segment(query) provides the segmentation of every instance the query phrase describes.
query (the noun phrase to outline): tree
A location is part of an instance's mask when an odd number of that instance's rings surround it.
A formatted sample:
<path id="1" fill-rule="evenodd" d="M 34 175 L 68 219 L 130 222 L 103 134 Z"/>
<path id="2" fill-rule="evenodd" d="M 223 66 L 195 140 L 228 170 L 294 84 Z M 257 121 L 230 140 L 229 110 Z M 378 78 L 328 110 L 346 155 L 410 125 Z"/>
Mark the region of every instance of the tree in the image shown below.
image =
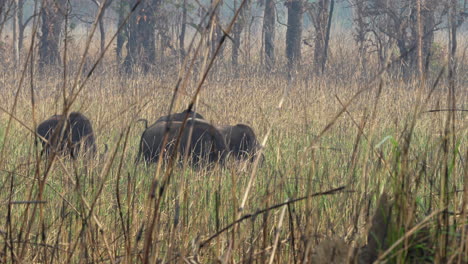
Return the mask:
<path id="1" fill-rule="evenodd" d="M 41 70 L 44 66 L 51 65 L 55 65 L 60 62 L 59 41 L 61 33 L 63 23 L 65 16 L 67 0 L 43 0 L 41 8 L 41 33 L 39 39 L 39 47 L 38 51 L 39 57 L 39 67 Z"/>
<path id="2" fill-rule="evenodd" d="M 285 4 L 288 9 L 288 19 L 286 37 L 286 57 L 287 55 L 289 69 L 291 69 L 299 64 L 301 59 L 301 49 L 302 27 L 303 0 L 288 0 Z"/>
<path id="3" fill-rule="evenodd" d="M 160 7 L 162 0 L 148 0 L 140 3 L 135 14 L 133 14 L 129 22 L 127 37 L 127 54 L 124 61 L 124 67 L 127 72 L 132 72 L 137 66 L 144 72 L 148 72 L 151 66 L 154 65 L 156 56 L 155 49 L 155 36 L 156 14 Z M 132 0 L 132 6 L 141 0 Z"/>
<path id="4" fill-rule="evenodd" d="M 275 63 L 275 21 L 276 17 L 275 2 L 274 0 L 265 0 L 263 27 L 264 46 L 265 56 L 265 63 L 267 70 L 271 70 Z"/>
<path id="5" fill-rule="evenodd" d="M 122 52 L 124 44 L 127 39 L 128 33 L 128 25 L 125 25 L 120 32 L 117 33 L 116 48 L 116 54 L 117 62 L 120 64 L 122 61 Z M 127 0 L 120 0 L 118 4 L 117 11 L 118 19 L 118 23 L 117 27 L 119 27 L 124 23 L 125 15 L 129 10 L 129 4 Z"/>
<path id="6" fill-rule="evenodd" d="M 158 57 L 160 64 L 164 63 L 165 59 L 165 52 L 168 48 L 175 57 L 178 52 L 173 46 L 171 31 L 171 20 L 173 20 L 174 14 L 171 14 L 170 7 L 166 6 L 162 12 L 162 6 L 158 8 L 158 14 L 156 17 L 155 27 L 157 34 L 156 38 L 159 42 L 155 45 L 158 47 L 157 52 Z"/>
<path id="7" fill-rule="evenodd" d="M 11 15 L 11 14 L 14 10 L 15 4 L 14 0 L 4 0 L 0 1 L 0 36 L 1 36 L 5 25 L 8 20 L 10 19 Z"/>
<path id="8" fill-rule="evenodd" d="M 179 38 L 179 42 L 180 58 L 183 60 L 185 57 L 185 38 L 187 22 L 187 0 L 182 0 L 182 9 L 181 28 Z"/>
<path id="9" fill-rule="evenodd" d="M 97 6 L 98 10 L 101 8 L 102 8 L 101 15 L 99 18 L 98 22 L 100 34 L 100 50 L 101 54 L 104 50 L 105 46 L 105 31 L 103 19 L 105 14 L 106 9 L 112 4 L 113 0 L 92 0 L 93 3 Z"/>
<path id="10" fill-rule="evenodd" d="M 247 12 L 250 8 L 250 1 L 246 0 L 246 3 L 241 7 L 238 6 L 237 1 L 238 0 L 234 0 L 234 12 L 238 12 L 237 11 L 238 8 L 242 8 L 239 12 L 238 18 L 237 19 L 233 27 L 232 33 L 233 37 L 232 54 L 231 59 L 232 57 L 232 64 L 235 66 L 239 65 L 238 64 L 238 59 L 239 51 L 241 40 L 241 36 L 243 29 L 244 29 L 247 22 Z"/>
<path id="11" fill-rule="evenodd" d="M 12 44 L 14 57 L 15 64 L 18 64 L 19 62 L 19 53 L 18 46 L 17 29 L 19 24 L 18 21 L 20 18 L 22 21 L 22 13 L 19 17 L 18 15 L 20 7 L 19 6 L 19 1 L 15 1 L 14 4 L 15 10 L 16 10 L 14 15 L 13 16 L 13 20 L 12 24 L 13 30 L 13 46 Z"/>
<path id="12" fill-rule="evenodd" d="M 358 46 L 358 56 L 361 68 L 365 76 L 367 73 L 367 56 L 366 54 L 368 50 L 367 32 L 369 32 L 369 24 L 363 15 L 364 13 L 364 5 L 362 1 L 358 0 L 359 1 L 350 1 L 354 6 L 353 12 L 354 30 L 354 38 Z"/>
<path id="13" fill-rule="evenodd" d="M 14 55 L 14 60 L 16 64 L 20 63 L 20 54 L 23 46 L 24 34 L 25 29 L 29 22 L 34 18 L 35 14 L 33 14 L 28 18 L 24 22 L 23 15 L 24 0 L 12 0 L 8 1 L 4 1 L 0 2 L 0 36 L 6 21 L 10 18 L 13 20 L 11 24 L 12 26 L 12 52 Z"/>
<path id="14" fill-rule="evenodd" d="M 214 9 L 214 14 L 212 24 L 213 28 L 211 36 L 211 51 L 210 49 L 211 54 L 209 55 L 213 56 L 218 46 L 223 35 L 220 18 L 220 10 L 223 3 L 223 1 L 221 0 L 211 0 L 211 8 Z M 221 48 L 218 53 L 218 57 L 222 57 L 223 49 Z"/>
<path id="15" fill-rule="evenodd" d="M 15 57 L 17 61 L 17 63 L 20 63 L 20 55 L 23 47 L 24 33 L 25 30 L 30 21 L 32 21 L 32 20 L 36 14 L 32 14 L 29 18 L 27 18 L 24 22 L 23 15 L 24 0 L 16 0 L 16 5 L 15 24 L 15 28 L 17 32 L 16 37 L 14 49 L 15 49 Z"/>
<path id="16" fill-rule="evenodd" d="M 376 47 L 379 54 L 380 68 L 384 66 L 387 59 L 386 50 L 390 49 L 395 44 L 401 56 L 402 54 L 401 68 L 406 77 L 411 76 L 418 67 L 418 57 L 422 57 L 422 65 L 427 65 L 427 60 L 430 54 L 434 39 L 434 32 L 438 30 L 438 26 L 443 22 L 443 17 L 447 10 L 447 6 L 445 1 L 432 0 L 420 1 L 420 12 L 418 12 L 418 0 L 397 0 L 393 1 L 371 0 L 354 0 L 354 4 L 360 24 L 359 41 L 363 41 L 367 38 L 371 45 Z M 421 55 L 418 55 L 418 40 L 421 36 Z M 421 30 L 418 29 L 421 24 Z"/>
<path id="17" fill-rule="evenodd" d="M 317 73 L 323 73 L 325 66 L 327 58 L 329 37 L 330 33 L 331 21 L 333 10 L 334 4 L 334 0 L 319 0 L 316 2 L 311 4 L 311 6 L 308 10 L 315 30 L 314 53 L 314 68 Z"/>

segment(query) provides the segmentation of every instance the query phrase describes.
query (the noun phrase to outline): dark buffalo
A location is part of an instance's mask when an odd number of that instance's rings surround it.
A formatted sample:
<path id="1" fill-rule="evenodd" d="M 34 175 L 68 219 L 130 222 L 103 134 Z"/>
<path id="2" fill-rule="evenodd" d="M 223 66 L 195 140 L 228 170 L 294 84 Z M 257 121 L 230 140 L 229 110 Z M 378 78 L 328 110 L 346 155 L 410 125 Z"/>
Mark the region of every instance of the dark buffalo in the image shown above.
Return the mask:
<path id="1" fill-rule="evenodd" d="M 189 156 L 188 162 L 194 166 L 202 165 L 203 163 L 224 162 L 228 151 L 228 148 L 221 133 L 216 128 L 206 121 L 197 119 L 189 119 L 186 124 L 181 137 L 180 143 L 177 149 L 174 148 L 178 136 L 182 127 L 183 122 L 175 121 L 171 122 L 165 121 L 159 121 L 146 129 L 143 133 L 141 137 L 137 161 L 141 160 L 142 155 L 146 162 L 158 162 L 160 155 L 163 155 L 162 159 L 167 160 L 176 150 L 180 162 L 186 154 Z M 167 142 L 163 146 L 164 136 L 167 131 Z"/>
<path id="2" fill-rule="evenodd" d="M 217 127 L 223 136 L 230 150 L 230 152 L 236 159 L 241 160 L 247 160 L 254 161 L 255 155 L 259 152 L 261 148 L 261 144 L 257 140 L 256 136 L 253 130 L 250 126 L 242 124 L 238 124 L 233 126 L 223 126 Z M 262 154 L 261 160 L 263 163 L 264 158 Z"/>
<path id="3" fill-rule="evenodd" d="M 36 131 L 42 144 L 43 149 L 41 153 L 49 154 L 52 150 L 63 155 L 69 155 L 74 159 L 82 152 L 85 154 L 93 156 L 96 154 L 96 146 L 92 126 L 90 120 L 82 114 L 77 112 L 71 112 L 67 119 L 62 115 L 55 115 L 44 121 L 37 127 Z"/>

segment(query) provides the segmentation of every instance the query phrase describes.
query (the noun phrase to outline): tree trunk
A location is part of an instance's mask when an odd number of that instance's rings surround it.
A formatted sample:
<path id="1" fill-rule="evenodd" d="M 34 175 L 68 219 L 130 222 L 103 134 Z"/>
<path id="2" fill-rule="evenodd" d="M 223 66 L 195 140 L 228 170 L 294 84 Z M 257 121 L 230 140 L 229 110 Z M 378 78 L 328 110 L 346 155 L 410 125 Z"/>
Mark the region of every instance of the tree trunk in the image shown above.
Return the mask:
<path id="1" fill-rule="evenodd" d="M 264 20 L 263 22 L 264 40 L 265 62 L 266 68 L 269 72 L 274 67 L 275 61 L 275 21 L 276 17 L 275 8 L 275 0 L 265 0 Z"/>
<path id="2" fill-rule="evenodd" d="M 214 28 L 211 38 L 211 51 L 210 56 L 213 56 L 221 39 L 223 35 L 223 33 L 221 29 L 220 19 L 220 11 L 222 4 L 222 0 L 211 0 L 211 6 L 212 8 L 216 8 L 214 16 L 213 20 Z M 223 49 L 221 48 L 218 53 L 218 57 L 222 57 L 222 55 Z M 216 2 L 219 1 L 218 5 L 216 6 Z"/>
<path id="3" fill-rule="evenodd" d="M 13 17 L 12 26 L 12 46 L 14 57 L 14 61 L 15 69 L 18 64 L 19 62 L 19 54 L 17 48 L 17 29 L 18 23 L 16 14 L 17 12 L 18 6 L 16 0 L 13 5 L 13 6 L 15 10 Z"/>
<path id="4" fill-rule="evenodd" d="M 323 65 L 326 60 L 325 50 L 325 46 L 327 30 L 327 25 L 329 13 L 330 0 L 319 0 L 315 11 L 314 18 L 314 26 L 316 35 L 315 39 L 314 48 L 314 66 L 316 73 L 320 73 Z"/>
<path id="5" fill-rule="evenodd" d="M 159 0 L 154 0 L 141 3 L 137 10 L 138 10 L 132 17 L 129 26 L 127 49 L 127 54 L 124 62 L 124 66 L 127 73 L 131 72 L 137 68 L 140 68 L 144 73 L 148 72 L 155 62 L 156 55 L 155 52 L 155 31 L 154 27 L 156 23 L 155 15 L 161 1 Z M 133 0 L 136 1 L 140 0 Z"/>
<path id="6" fill-rule="evenodd" d="M 409 29 L 410 29 L 409 34 L 405 28 L 401 28 L 397 41 L 400 52 L 404 57 L 402 59 L 402 69 L 405 79 L 409 80 L 417 73 L 422 76 L 423 69 L 423 65 L 427 65 L 429 62 L 431 49 L 434 39 L 434 32 L 435 20 L 434 13 L 438 4 L 436 0 L 430 0 L 424 1 L 416 0 L 412 0 L 414 5 L 411 12 L 412 16 L 410 18 L 411 23 Z M 420 9 L 420 13 L 418 9 L 418 5 Z"/>
<path id="7" fill-rule="evenodd" d="M 424 5 L 422 6 L 421 13 L 421 17 L 423 25 L 422 24 L 423 29 L 422 44 L 422 59 L 426 69 L 425 70 L 426 72 L 430 61 L 432 46 L 434 41 L 434 37 L 435 17 L 434 11 L 436 8 L 437 3 L 433 0 L 431 1 L 423 1 Z"/>
<path id="8" fill-rule="evenodd" d="M 7 0 L 4 0 L 0 1 L 0 39 L 1 37 L 3 32 L 4 26 L 5 26 L 8 19 L 9 19 L 10 13 L 14 11 L 14 4 L 15 4 L 14 0 L 6 1 Z"/>
<path id="9" fill-rule="evenodd" d="M 242 23 L 241 18 L 242 14 L 239 14 L 238 18 L 234 25 L 232 32 L 233 37 L 232 50 L 232 57 L 231 55 L 233 67 L 238 65 L 238 58 L 240 43 L 242 28 Z M 237 0 L 234 0 L 234 8 L 233 10 L 235 14 L 238 8 L 237 4 Z M 240 12 L 242 13 L 242 9 Z"/>
<path id="10" fill-rule="evenodd" d="M 16 51 L 15 57 L 16 55 L 19 63 L 21 63 L 21 53 L 23 46 L 24 32 L 26 24 L 25 26 L 23 23 L 23 12 L 24 0 L 16 0 L 17 2 L 16 18 L 17 26 L 17 40 L 15 49 Z"/>
<path id="11" fill-rule="evenodd" d="M 62 24 L 64 20 L 63 13 L 65 9 L 66 0 L 45 0 L 42 2 L 41 13 L 41 17 L 42 21 L 41 28 L 41 34 L 39 38 L 39 47 L 38 51 L 39 57 L 39 69 L 41 69 L 45 66 L 56 65 L 60 62 L 59 41 L 62 28 Z"/>
<path id="12" fill-rule="evenodd" d="M 328 17 L 326 32 L 325 39 L 324 48 L 323 61 L 322 59 L 321 71 L 322 75 L 325 71 L 326 63 L 327 62 L 329 46 L 329 42 L 331 30 L 331 26 L 334 8 L 334 0 L 331 0 L 330 5 Z"/>
<path id="13" fill-rule="evenodd" d="M 423 30 L 421 18 L 421 0 L 416 0 L 417 18 L 417 66 L 419 78 L 422 80 L 423 78 L 423 69 L 422 50 L 422 42 Z"/>
<path id="14" fill-rule="evenodd" d="M 184 60 L 185 56 L 185 36 L 186 32 L 187 16 L 187 0 L 183 0 L 182 11 L 182 16 L 181 29 L 179 37 L 179 47 L 181 60 Z"/>
<path id="15" fill-rule="evenodd" d="M 128 26 L 124 26 L 121 32 L 118 32 L 116 43 L 116 52 L 117 62 L 120 64 L 122 61 L 122 54 L 123 46 L 128 35 Z M 120 0 L 118 10 L 117 9 L 118 15 L 118 23 L 117 27 L 120 27 L 124 21 L 125 17 L 125 15 L 129 10 L 128 6 L 128 2 L 125 0 Z"/>
<path id="16" fill-rule="evenodd" d="M 106 9 L 110 6 L 113 0 L 92 0 L 97 7 L 97 13 L 102 8 L 101 14 L 99 18 L 98 23 L 100 34 L 100 52 L 103 53 L 105 48 L 105 44 L 106 34 L 103 19 L 104 18 Z"/>
<path id="17" fill-rule="evenodd" d="M 102 11 L 102 14 L 98 21 L 100 34 L 100 52 L 103 53 L 105 48 L 105 40 L 106 38 L 104 25 L 103 20 L 103 18 L 105 14 L 105 8 L 107 7 L 104 7 Z"/>
<path id="18" fill-rule="evenodd" d="M 179 52 L 175 49 L 172 44 L 172 40 L 170 32 L 170 28 L 169 17 L 168 15 L 163 13 L 164 12 L 159 12 L 158 16 L 157 16 L 155 25 L 156 25 L 157 36 L 155 37 L 160 41 L 154 41 L 159 44 L 157 45 L 159 48 L 157 54 L 159 54 L 158 60 L 160 61 L 160 65 L 163 65 L 165 61 L 165 57 L 164 54 L 166 50 L 166 49 L 170 49 L 175 56 Z"/>
<path id="19" fill-rule="evenodd" d="M 237 20 L 234 25 L 232 32 L 233 37 L 232 54 L 232 62 L 233 66 L 237 66 L 238 64 L 239 48 L 240 48 L 241 38 L 242 32 L 246 25 L 246 18 L 247 12 L 246 12 L 249 8 L 250 7 L 249 3 L 250 1 L 248 0 L 247 1 L 240 11 Z M 236 12 L 239 7 L 237 4 L 237 0 L 234 0 L 234 13 Z"/>
<path id="20" fill-rule="evenodd" d="M 354 12 L 354 21 L 356 25 L 355 30 L 355 39 L 357 43 L 358 47 L 358 57 L 362 72 L 365 77 L 367 74 L 367 50 L 366 43 L 367 25 L 364 15 L 364 6 L 363 1 L 357 0 L 353 3 L 355 7 L 353 10 Z"/>
<path id="21" fill-rule="evenodd" d="M 288 19 L 286 37 L 286 57 L 287 55 L 289 69 L 291 69 L 299 64 L 301 59 L 301 49 L 302 27 L 302 10 L 303 4 L 302 0 L 289 0 L 286 4 L 288 11 Z"/>

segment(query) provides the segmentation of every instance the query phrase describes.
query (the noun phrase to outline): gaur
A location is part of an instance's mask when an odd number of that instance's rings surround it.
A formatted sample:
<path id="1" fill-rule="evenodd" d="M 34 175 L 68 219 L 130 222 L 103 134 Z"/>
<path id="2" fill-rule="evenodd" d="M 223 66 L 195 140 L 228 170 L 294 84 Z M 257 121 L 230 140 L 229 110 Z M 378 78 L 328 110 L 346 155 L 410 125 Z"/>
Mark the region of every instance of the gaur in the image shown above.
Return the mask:
<path id="1" fill-rule="evenodd" d="M 74 160 L 82 152 L 83 154 L 94 156 L 96 153 L 96 145 L 92 126 L 90 120 L 82 114 L 78 112 L 71 112 L 67 119 L 62 115 L 55 115 L 39 124 L 36 131 L 43 148 L 40 155 L 44 154 L 48 155 L 52 150 L 62 155 L 70 155 Z"/>
<path id="2" fill-rule="evenodd" d="M 243 124 L 238 124 L 233 126 L 219 126 L 218 128 L 225 140 L 229 148 L 230 152 L 236 159 L 241 160 L 247 160 L 254 161 L 255 155 L 259 152 L 261 148 L 261 144 L 257 140 L 256 136 L 253 130 L 250 126 Z M 263 162 L 264 157 L 262 153 L 261 161 Z"/>
<path id="3" fill-rule="evenodd" d="M 188 158 L 187 161 L 193 166 L 203 165 L 205 163 L 210 164 L 216 162 L 224 163 L 228 150 L 227 146 L 222 135 L 217 128 L 204 120 L 196 119 L 188 119 L 182 132 L 179 145 L 175 150 L 175 144 L 182 128 L 183 122 L 177 121 L 170 122 L 166 121 L 158 121 L 144 131 L 141 137 L 137 159 L 138 162 L 143 157 L 146 162 L 158 162 L 160 154 L 165 161 L 174 154 L 178 155 L 178 161 L 182 161 L 186 153 Z M 163 146 L 164 137 L 167 132 L 167 138 L 166 142 Z"/>

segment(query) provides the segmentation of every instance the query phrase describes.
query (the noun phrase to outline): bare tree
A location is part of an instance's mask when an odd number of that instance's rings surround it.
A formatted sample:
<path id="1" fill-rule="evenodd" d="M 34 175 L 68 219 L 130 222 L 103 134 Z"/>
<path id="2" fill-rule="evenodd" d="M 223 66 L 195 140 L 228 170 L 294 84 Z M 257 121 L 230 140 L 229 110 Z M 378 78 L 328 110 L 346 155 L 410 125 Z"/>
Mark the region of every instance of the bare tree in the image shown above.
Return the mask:
<path id="1" fill-rule="evenodd" d="M 148 72 L 151 66 L 154 65 L 156 57 L 155 48 L 156 48 L 155 37 L 156 14 L 161 4 L 162 0 L 149 0 L 151 1 L 140 2 L 136 13 L 132 15 L 132 17 L 129 23 L 128 30 L 127 54 L 124 61 L 124 67 L 127 72 L 132 72 L 136 67 L 140 67 L 143 72 Z M 138 0 L 132 0 L 133 2 L 140 1 Z"/>
<path id="2" fill-rule="evenodd" d="M 247 16 L 247 12 L 250 8 L 250 5 L 251 1 L 247 0 L 245 4 L 243 5 L 241 10 L 239 12 L 238 18 L 235 23 L 232 32 L 233 36 L 232 59 L 232 64 L 235 66 L 239 65 L 238 64 L 238 58 L 242 32 L 246 25 L 248 21 Z M 234 12 L 236 12 L 239 7 L 237 1 L 238 0 L 234 0 Z"/>
<path id="3" fill-rule="evenodd" d="M 213 8 L 215 13 L 213 18 L 213 22 L 212 24 L 214 28 L 213 29 L 211 37 L 211 56 L 213 55 L 223 35 L 221 23 L 220 18 L 220 10 L 223 3 L 223 1 L 221 0 L 211 0 L 211 8 Z M 222 55 L 223 49 L 221 48 L 218 53 L 218 57 L 222 57 Z"/>
<path id="4" fill-rule="evenodd" d="M 41 69 L 47 65 L 54 65 L 60 63 L 60 57 L 59 40 L 62 28 L 62 25 L 65 17 L 63 12 L 67 12 L 65 7 L 68 0 L 43 0 L 41 8 L 41 33 L 39 39 L 39 48 L 38 52 L 39 56 L 39 68 Z"/>
<path id="5" fill-rule="evenodd" d="M 100 52 L 102 53 L 104 51 L 105 45 L 106 34 L 103 20 L 105 13 L 106 9 L 112 4 L 113 0 L 92 0 L 93 3 L 97 6 L 98 10 L 102 7 L 101 15 L 99 18 L 98 22 L 100 34 Z"/>
<path id="6" fill-rule="evenodd" d="M 275 63 L 275 27 L 276 9 L 274 0 L 265 0 L 264 14 L 263 27 L 264 47 L 265 55 L 265 63 L 267 70 L 271 70 Z"/>
<path id="7" fill-rule="evenodd" d="M 4 0 L 0 1 L 0 37 L 2 34 L 3 30 L 6 23 L 11 17 L 12 12 L 14 12 L 15 8 L 15 1 L 13 0 Z"/>
<path id="8" fill-rule="evenodd" d="M 16 40 L 16 45 L 14 46 L 15 52 L 15 56 L 17 59 L 19 64 L 21 57 L 21 52 L 23 48 L 24 44 L 23 42 L 24 40 L 24 34 L 25 30 L 28 25 L 33 19 L 33 18 L 38 15 L 35 13 L 31 14 L 25 21 L 24 18 L 24 8 L 25 0 L 15 0 L 16 2 L 16 11 L 15 13 L 16 19 L 15 18 L 16 23 L 16 27 L 15 25 L 17 31 Z"/>
<path id="9" fill-rule="evenodd" d="M 379 54 L 380 64 L 382 68 L 387 57 L 385 49 L 390 49 L 394 42 L 402 56 L 401 68 L 408 78 L 418 67 L 418 35 L 421 36 L 421 56 L 423 65 L 427 65 L 426 59 L 430 57 L 430 53 L 434 38 L 434 33 L 442 22 L 444 14 L 447 12 L 447 6 L 444 1 L 432 0 L 421 1 L 420 6 L 420 11 L 418 14 L 418 0 L 397 0 L 393 1 L 371 0 L 353 0 L 356 10 L 358 19 L 354 21 L 359 23 L 360 32 L 357 39 L 362 42 L 367 39 L 372 46 L 376 47 Z M 419 30 L 418 17 L 420 21 L 421 30 Z M 365 44 L 360 44 L 361 49 Z"/>
<path id="10" fill-rule="evenodd" d="M 128 33 L 128 25 L 125 25 L 122 30 L 118 33 L 116 41 L 116 54 L 117 62 L 120 64 L 122 61 L 122 52 L 124 44 L 127 39 Z M 127 0 L 120 0 L 117 7 L 118 23 L 118 27 L 121 26 L 124 21 L 125 15 L 127 13 L 130 11 L 129 6 L 129 4 Z"/>
<path id="11" fill-rule="evenodd" d="M 302 28 L 303 0 L 288 0 L 285 4 L 288 9 L 288 19 L 286 37 L 286 54 L 288 61 L 288 65 L 290 69 L 300 63 L 301 57 L 301 48 Z"/>
<path id="12" fill-rule="evenodd" d="M 157 48 L 158 59 L 161 64 L 165 61 L 165 52 L 168 48 L 172 53 L 175 57 L 178 53 L 176 49 L 173 44 L 172 39 L 170 27 L 171 25 L 171 19 L 174 23 L 174 21 L 169 11 L 169 7 L 165 6 L 163 11 L 162 1 L 164 1 L 159 0 L 158 12 L 155 18 L 156 19 L 155 28 L 157 33 L 157 37 L 158 43 L 156 44 Z"/>
<path id="13" fill-rule="evenodd" d="M 367 75 L 367 60 L 368 44 L 368 40 L 369 24 L 364 14 L 364 3 L 360 0 L 349 1 L 354 6 L 353 10 L 354 32 L 354 38 L 358 46 L 358 57 L 360 64 L 362 70 L 364 75 Z"/>
<path id="14" fill-rule="evenodd" d="M 322 73 L 324 70 L 327 58 L 328 48 L 328 43 L 330 31 L 333 8 L 334 4 L 334 0 L 319 0 L 316 2 L 311 4 L 308 10 L 315 30 L 314 53 L 314 68 L 317 73 Z"/>
<path id="15" fill-rule="evenodd" d="M 16 11 L 14 15 L 13 14 L 12 31 L 13 38 L 12 36 L 13 43 L 13 45 L 12 43 L 14 57 L 15 65 L 19 62 L 19 53 L 17 43 L 18 42 L 17 35 L 18 21 L 17 10 L 19 9 L 17 1 L 15 1 L 14 4 L 13 4 Z"/>
<path id="16" fill-rule="evenodd" d="M 187 22 L 187 0 L 182 0 L 182 9 L 181 28 L 179 38 L 179 45 L 180 55 L 181 59 L 184 59 L 185 55 L 185 38 Z"/>

